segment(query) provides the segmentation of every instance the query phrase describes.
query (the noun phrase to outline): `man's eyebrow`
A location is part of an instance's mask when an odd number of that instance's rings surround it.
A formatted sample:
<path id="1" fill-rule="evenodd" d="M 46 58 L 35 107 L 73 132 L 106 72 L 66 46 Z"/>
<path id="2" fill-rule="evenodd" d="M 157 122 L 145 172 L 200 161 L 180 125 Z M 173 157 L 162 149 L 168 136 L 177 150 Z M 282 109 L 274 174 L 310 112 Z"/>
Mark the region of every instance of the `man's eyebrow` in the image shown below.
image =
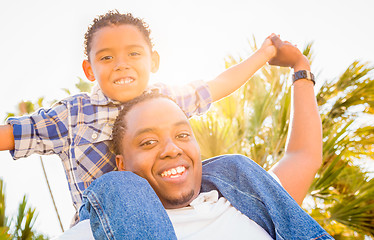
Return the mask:
<path id="1" fill-rule="evenodd" d="M 187 125 L 189 126 L 189 122 L 186 120 L 182 120 L 180 121 L 179 121 L 175 123 L 174 122 L 174 126 Z"/>
<path id="2" fill-rule="evenodd" d="M 155 131 L 155 128 L 146 128 L 138 130 L 135 134 L 135 136 L 138 136 L 144 133 L 153 132 Z"/>
<path id="3" fill-rule="evenodd" d="M 157 128 L 145 128 L 138 130 L 135 134 L 135 136 L 138 136 L 144 133 L 153 132 L 157 131 Z M 175 126 L 186 125 L 190 126 L 189 125 L 189 122 L 186 120 L 182 120 L 177 122 L 171 125 Z"/>

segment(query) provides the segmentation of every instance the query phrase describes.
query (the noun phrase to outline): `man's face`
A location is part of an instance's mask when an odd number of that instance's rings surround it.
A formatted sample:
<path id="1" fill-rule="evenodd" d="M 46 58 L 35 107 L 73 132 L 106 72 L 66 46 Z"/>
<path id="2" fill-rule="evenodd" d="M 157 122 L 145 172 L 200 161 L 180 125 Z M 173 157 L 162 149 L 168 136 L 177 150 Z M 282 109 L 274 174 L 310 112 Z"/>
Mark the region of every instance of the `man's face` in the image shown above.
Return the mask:
<path id="1" fill-rule="evenodd" d="M 136 105 L 129 111 L 125 117 L 127 124 L 127 129 L 122 144 L 122 149 L 123 155 L 117 155 L 116 159 L 119 170 L 131 171 L 146 179 L 155 191 L 165 208 L 177 208 L 187 206 L 199 194 L 202 174 L 202 167 L 200 155 L 200 150 L 187 118 L 182 111 L 175 103 L 168 99 L 164 98 L 158 98 L 145 101 Z"/>
<path id="2" fill-rule="evenodd" d="M 159 57 L 157 52 L 152 52 L 150 47 L 141 32 L 134 25 L 124 25 L 105 27 L 94 33 L 91 44 L 91 51 L 88 53 L 91 61 L 85 60 L 83 63 L 83 69 L 88 79 L 92 81 L 97 80 L 104 94 L 113 100 L 124 102 L 139 96 L 145 89 L 149 81 L 150 73 L 158 71 L 158 65 Z"/>

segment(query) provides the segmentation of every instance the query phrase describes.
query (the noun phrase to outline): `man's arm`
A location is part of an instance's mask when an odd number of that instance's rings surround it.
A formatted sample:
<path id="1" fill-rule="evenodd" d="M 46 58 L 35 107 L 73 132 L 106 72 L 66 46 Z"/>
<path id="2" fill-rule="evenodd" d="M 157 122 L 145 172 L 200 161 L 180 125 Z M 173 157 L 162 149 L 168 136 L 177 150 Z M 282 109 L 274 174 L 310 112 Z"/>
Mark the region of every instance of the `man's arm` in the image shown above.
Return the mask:
<path id="1" fill-rule="evenodd" d="M 305 79 L 300 79 L 293 84 L 292 91 L 292 102 L 290 128 L 285 155 L 270 171 L 274 172 L 280 180 L 283 186 L 296 201 L 301 204 L 306 195 L 318 169 L 321 165 L 322 161 L 322 129 L 321 120 L 318 111 L 316 99 L 314 93 L 313 82 Z M 275 38 L 274 44 L 277 46 L 282 45 L 277 50 L 277 55 L 270 63 L 283 66 L 288 66 L 293 67 L 294 71 L 305 70 L 310 71 L 310 66 L 306 57 L 302 55 L 298 49 L 289 43 L 281 41 Z M 281 42 L 276 43 L 278 40 Z"/>
<path id="2" fill-rule="evenodd" d="M 3 150 L 13 150 L 14 148 L 14 142 L 13 129 L 11 125 L 1 125 L 0 128 L 0 151 Z"/>
<path id="3" fill-rule="evenodd" d="M 272 43 L 270 39 L 275 34 L 273 34 L 266 38 L 265 40 L 260 49 L 259 49 L 253 54 L 248 58 L 240 63 L 226 70 L 214 79 L 208 82 L 213 102 L 217 101 L 227 96 L 235 91 L 243 85 L 246 81 L 252 77 L 254 73 L 258 70 L 272 58 L 275 54 L 275 48 Z"/>

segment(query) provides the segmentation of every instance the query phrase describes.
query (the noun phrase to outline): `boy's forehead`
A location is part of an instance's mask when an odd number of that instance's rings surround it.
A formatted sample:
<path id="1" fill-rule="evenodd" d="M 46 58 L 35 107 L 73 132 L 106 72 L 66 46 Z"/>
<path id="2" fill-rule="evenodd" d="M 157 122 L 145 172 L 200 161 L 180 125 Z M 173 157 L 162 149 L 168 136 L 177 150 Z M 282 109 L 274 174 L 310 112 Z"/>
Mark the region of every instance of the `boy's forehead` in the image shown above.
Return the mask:
<path id="1" fill-rule="evenodd" d="M 95 52 L 99 51 L 102 49 L 110 49 L 122 46 L 123 47 L 133 47 L 135 46 L 150 49 L 150 47 L 141 31 L 135 26 L 127 24 L 124 24 L 116 26 L 107 26 L 102 28 L 95 33 L 92 42 L 92 48 L 95 49 Z"/>

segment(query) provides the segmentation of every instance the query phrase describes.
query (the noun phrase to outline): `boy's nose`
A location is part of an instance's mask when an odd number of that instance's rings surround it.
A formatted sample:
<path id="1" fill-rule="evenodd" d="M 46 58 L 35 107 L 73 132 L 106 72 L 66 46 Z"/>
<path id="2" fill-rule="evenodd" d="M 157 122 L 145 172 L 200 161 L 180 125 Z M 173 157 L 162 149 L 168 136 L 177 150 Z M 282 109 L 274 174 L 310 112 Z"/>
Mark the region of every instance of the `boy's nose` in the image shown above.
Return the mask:
<path id="1" fill-rule="evenodd" d="M 127 61 L 124 60 L 120 60 L 116 62 L 115 69 L 117 71 L 128 69 L 129 69 L 129 65 L 128 65 Z"/>
<path id="2" fill-rule="evenodd" d="M 177 146 L 172 140 L 167 140 L 169 141 L 166 141 L 161 151 L 160 156 L 161 159 L 170 158 L 174 158 L 182 154 L 182 149 Z"/>

